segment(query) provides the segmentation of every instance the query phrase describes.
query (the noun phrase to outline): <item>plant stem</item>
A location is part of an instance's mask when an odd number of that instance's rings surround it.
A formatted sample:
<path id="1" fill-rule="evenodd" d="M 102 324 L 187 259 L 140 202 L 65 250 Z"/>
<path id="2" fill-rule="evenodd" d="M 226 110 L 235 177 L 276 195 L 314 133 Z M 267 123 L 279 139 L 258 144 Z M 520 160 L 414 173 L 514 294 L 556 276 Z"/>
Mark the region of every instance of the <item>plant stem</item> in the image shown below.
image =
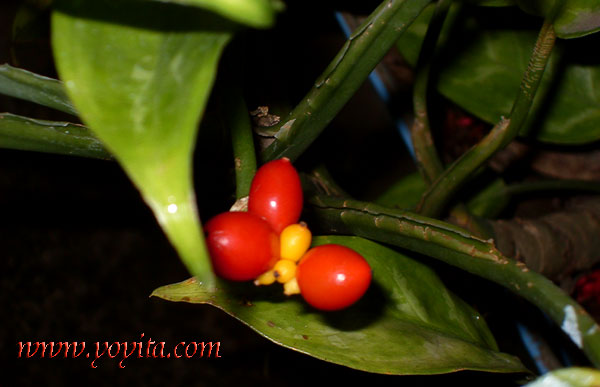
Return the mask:
<path id="1" fill-rule="evenodd" d="M 70 114 L 77 115 L 75 108 L 67 96 L 63 84 L 58 80 L 46 77 L 18 68 L 4 64 L 0 66 L 0 93 L 39 104 L 45 106 L 59 110 Z"/>
<path id="2" fill-rule="evenodd" d="M 546 191 L 576 191 L 600 193 L 600 183 L 596 181 L 570 180 L 542 180 L 538 181 L 523 182 L 516 184 L 512 184 L 505 187 L 498 195 L 512 195 L 525 194 L 533 192 Z"/>
<path id="3" fill-rule="evenodd" d="M 415 116 L 411 129 L 411 136 L 418 168 L 428 186 L 443 172 L 444 167 L 435 148 L 433 137 L 431 133 L 428 116 L 427 101 L 427 93 L 430 70 L 434 55 L 436 45 L 441 29 L 449 8 L 451 4 L 451 0 L 440 0 L 437 4 L 433 15 L 428 27 L 419 57 L 413 93 L 413 107 Z"/>
<path id="4" fill-rule="evenodd" d="M 426 33 L 419 57 L 415 82 L 413 92 L 414 121 L 411 127 L 411 136 L 418 168 L 427 186 L 431 186 L 435 179 L 444 172 L 444 166 L 436 150 L 429 122 L 427 104 L 427 92 L 432 63 L 434 62 L 436 45 L 445 20 L 452 2 L 451 0 L 439 0 L 437 4 Z M 491 237 L 490 232 L 479 220 L 471 215 L 464 204 L 459 203 L 450 210 L 450 218 L 459 225 L 466 228 L 475 234 L 482 237 Z"/>
<path id="5" fill-rule="evenodd" d="M 393 45 L 401 34 L 405 31 L 421 12 L 432 0 L 384 0 L 370 16 L 349 38 L 343 47 L 305 97 L 281 123 L 274 141 L 262 154 L 262 159 L 267 161 L 282 157 L 287 157 L 294 160 L 313 142 L 367 78 L 369 74 Z"/>
<path id="6" fill-rule="evenodd" d="M 524 264 L 506 257 L 495 248 L 493 241 L 479 239 L 460 229 L 447 223 L 407 212 L 382 207 L 369 203 L 324 196 L 315 196 L 310 199 L 316 216 L 333 231 L 342 234 L 347 233 L 394 245 L 438 259 L 469 272 L 497 283 L 528 300 L 548 314 L 579 347 L 584 351 L 595 366 L 600 366 L 600 330 L 592 317 L 563 291 L 542 275 L 528 269 Z"/>
<path id="7" fill-rule="evenodd" d="M 500 121 L 482 141 L 467 152 L 457 160 L 440 175 L 424 195 L 418 208 L 419 213 L 431 217 L 438 217 L 449 201 L 461 186 L 466 182 L 469 177 L 500 149 L 505 146 L 516 137 L 528 114 L 552 50 L 556 37 L 552 26 L 549 22 L 545 22 L 541 29 L 527 69 L 522 80 L 519 92 L 512 108 L 509 119 L 502 117 Z"/>
<path id="8" fill-rule="evenodd" d="M 5 113 L 0 113 L 0 148 L 14 149 L 85 157 L 111 160 L 112 156 L 104 147 L 100 140 L 95 137 L 87 127 L 66 122 L 60 122 L 41 120 Z"/>
<path id="9" fill-rule="evenodd" d="M 239 199 L 249 194 L 252 180 L 256 172 L 257 167 L 254 143 L 253 134 L 248 111 L 241 92 L 236 86 L 228 90 L 227 105 L 228 110 L 225 114 L 227 122 L 231 132 L 236 178 L 236 198 Z"/>

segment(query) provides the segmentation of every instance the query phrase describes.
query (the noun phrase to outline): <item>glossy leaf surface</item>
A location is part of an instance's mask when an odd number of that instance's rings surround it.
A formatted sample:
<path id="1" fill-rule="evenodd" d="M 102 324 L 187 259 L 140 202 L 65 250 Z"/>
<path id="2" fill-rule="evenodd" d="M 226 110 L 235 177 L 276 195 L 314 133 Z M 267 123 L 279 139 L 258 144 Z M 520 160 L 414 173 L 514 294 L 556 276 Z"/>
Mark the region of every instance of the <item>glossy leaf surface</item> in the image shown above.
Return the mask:
<path id="1" fill-rule="evenodd" d="M 483 370 L 497 372 L 517 372 L 525 370 L 517 358 L 498 352 L 496 345 L 483 319 L 470 307 L 447 290 L 437 276 L 427 267 L 401 254 L 372 242 L 356 237 L 328 237 L 316 237 L 315 244 L 337 243 L 352 248 L 366 258 L 373 270 L 373 281 L 366 295 L 353 307 L 334 313 L 319 312 L 304 303 L 300 297 L 285 298 L 279 286 L 255 287 L 251 283 L 238 286 L 226 284 L 216 291 L 209 291 L 190 280 L 156 289 L 152 295 L 169 300 L 213 305 L 242 321 L 262 335 L 279 344 L 327 361 L 366 371 L 390 374 L 429 374 L 449 372 L 464 369 Z"/>
<path id="2" fill-rule="evenodd" d="M 191 163 L 198 124 L 212 86 L 219 57 L 231 34 L 231 23 L 201 9 L 170 4 L 150 2 L 64 0 L 59 3 L 52 17 L 52 44 L 59 74 L 84 123 L 91 128 L 120 163 L 137 186 L 189 270 L 201 280 L 211 284 L 214 279 L 206 250 L 197 213 L 192 178 Z"/>
<path id="3" fill-rule="evenodd" d="M 587 368 L 571 367 L 550 372 L 540 377 L 534 381 L 526 385 L 526 387 L 591 387 L 600 385 L 600 371 L 595 369 Z"/>
<path id="4" fill-rule="evenodd" d="M 503 23 L 493 20 L 496 12 L 503 12 L 497 19 L 518 18 L 511 9 L 481 9 L 467 17 L 466 21 L 461 21 L 462 29 L 449 37 L 451 44 L 444 48 L 445 56 L 438 60 L 440 72 L 437 87 L 442 94 L 465 109 L 487 122 L 494 124 L 503 116 L 509 115 L 537 35 L 536 29 L 509 29 Z M 522 131 L 547 142 L 570 144 L 588 143 L 600 139 L 600 56 L 588 49 L 598 45 L 600 38 L 594 35 L 577 40 L 559 41 L 546 70 L 531 113 Z M 398 47 L 414 65 L 424 34 L 424 27 L 429 17 L 425 13 L 399 41 Z M 531 18 L 520 18 L 518 24 L 530 23 Z"/>
<path id="5" fill-rule="evenodd" d="M 282 2 L 271 0 L 151 0 L 166 3 L 173 3 L 203 8 L 217 13 L 234 21 L 242 23 L 254 27 L 269 27 L 275 22 L 275 11 L 283 7 Z"/>

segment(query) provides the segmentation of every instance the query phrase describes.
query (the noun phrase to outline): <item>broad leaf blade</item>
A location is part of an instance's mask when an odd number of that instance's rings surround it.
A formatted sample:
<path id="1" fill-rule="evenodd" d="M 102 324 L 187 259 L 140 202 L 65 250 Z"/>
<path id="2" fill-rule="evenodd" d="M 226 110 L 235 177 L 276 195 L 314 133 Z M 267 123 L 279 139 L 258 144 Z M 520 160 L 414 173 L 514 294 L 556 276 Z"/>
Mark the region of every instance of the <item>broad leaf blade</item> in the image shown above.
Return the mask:
<path id="1" fill-rule="evenodd" d="M 383 206 L 392 208 L 411 209 L 416 207 L 427 187 L 425 182 L 419 172 L 415 172 L 402 178 L 391 186 L 374 201 L 376 203 Z"/>
<path id="2" fill-rule="evenodd" d="M 210 283 L 214 280 L 197 214 L 191 171 L 192 156 L 198 123 L 213 83 L 218 59 L 231 34 L 231 24 L 203 10 L 175 5 L 150 2 L 64 0 L 60 2 L 52 17 L 52 38 L 54 53 L 59 74 L 82 119 L 95 133 L 120 163 L 137 186 L 189 270 L 201 280 Z"/>
<path id="3" fill-rule="evenodd" d="M 500 22 L 494 22 L 494 17 L 501 19 L 509 18 L 513 11 L 503 9 L 503 17 L 495 16 L 497 11 L 491 12 L 483 8 L 477 8 L 459 24 L 463 27 L 450 38 L 451 43 L 443 50 L 448 55 L 439 59 L 440 67 L 437 88 L 443 95 L 480 118 L 492 124 L 497 123 L 501 116 L 508 116 L 535 43 L 537 31 L 528 29 L 509 29 Z M 535 136 L 542 141 L 565 144 L 580 144 L 592 142 L 600 139 L 600 83 L 600 57 L 588 49 L 598 44 L 599 38 L 595 35 L 573 41 L 559 41 L 547 67 L 531 113 L 521 133 Z M 414 48 L 420 46 L 423 38 L 428 15 L 424 15 L 413 24 L 407 33 L 399 40 L 398 47 L 411 63 L 415 64 L 417 52 Z M 512 15 L 516 20 L 518 15 Z"/>
<path id="4" fill-rule="evenodd" d="M 70 114 L 77 115 L 76 111 L 66 94 L 63 85 L 60 81 L 42 76 L 22 69 L 4 64 L 0 66 L 0 93 L 13 97 L 22 99 L 59 110 Z"/>
<path id="5" fill-rule="evenodd" d="M 596 0 L 516 0 L 517 4 L 525 11 L 550 20 L 552 21 L 557 36 L 564 38 L 572 38 L 584 36 L 600 30 L 600 3 Z"/>
<path id="6" fill-rule="evenodd" d="M 155 289 L 153 295 L 167 300 L 211 304 L 237 318 L 267 338 L 279 344 L 327 361 L 366 371 L 390 374 L 435 374 L 467 369 L 497 372 L 519 372 L 526 371 L 518 359 L 499 352 L 483 319 L 467 305 L 448 291 L 434 273 L 427 267 L 403 255 L 364 239 L 353 237 L 317 237 L 314 244 L 338 243 L 355 249 L 369 261 L 374 273 L 374 281 L 367 295 L 353 307 L 334 313 L 323 313 L 310 308 L 299 297 L 285 298 L 278 287 L 255 288 L 252 284 L 236 286 L 224 284 L 220 290 L 210 291 L 191 280 Z"/>
<path id="7" fill-rule="evenodd" d="M 282 3 L 269 0 L 151 0 L 167 3 L 175 3 L 185 5 L 200 7 L 217 13 L 234 21 L 258 28 L 263 28 L 271 26 L 275 20 L 275 12 L 282 8 Z"/>
<path id="8" fill-rule="evenodd" d="M 85 126 L 64 122 L 56 122 L 29 118 L 2 112 L 0 116 L 0 148 L 16 149 L 87 157 L 103 159 L 112 159 L 111 155 L 104 148 L 102 144 Z"/>
<path id="9" fill-rule="evenodd" d="M 572 367 L 570 368 L 559 369 L 548 373 L 540 377 L 534 381 L 526 385 L 526 387 L 591 387 L 600 385 L 600 371 L 590 368 Z"/>

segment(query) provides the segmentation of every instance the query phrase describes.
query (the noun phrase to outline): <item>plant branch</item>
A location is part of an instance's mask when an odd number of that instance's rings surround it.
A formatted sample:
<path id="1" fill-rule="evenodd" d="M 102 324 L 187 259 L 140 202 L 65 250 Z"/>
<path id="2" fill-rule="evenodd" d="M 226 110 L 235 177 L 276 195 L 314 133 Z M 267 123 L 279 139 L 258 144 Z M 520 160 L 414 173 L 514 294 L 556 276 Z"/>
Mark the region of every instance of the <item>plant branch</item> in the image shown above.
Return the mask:
<path id="1" fill-rule="evenodd" d="M 579 347 L 584 351 L 595 366 L 600 366 L 600 330 L 591 316 L 578 304 L 559 288 L 542 275 L 528 269 L 524 264 L 508 258 L 495 248 L 492 240 L 483 240 L 475 237 L 463 230 L 447 223 L 407 212 L 385 208 L 369 203 L 324 196 L 313 196 L 310 201 L 318 219 L 332 231 L 342 234 L 348 233 L 397 246 L 435 258 L 497 283 L 528 300 L 548 314 Z"/>
<path id="2" fill-rule="evenodd" d="M 556 37 L 551 23 L 545 22 L 540 32 L 527 69 L 522 80 L 520 89 L 508 119 L 503 117 L 500 121 L 482 141 L 467 152 L 444 171 L 424 194 L 417 212 L 430 217 L 438 217 L 452 197 L 474 172 L 478 169 L 501 148 L 505 146 L 516 137 L 528 114 L 555 42 Z"/>
<path id="3" fill-rule="evenodd" d="M 313 142 L 367 78 L 370 73 L 394 44 L 398 38 L 411 24 L 421 12 L 432 0 L 384 0 L 370 16 L 349 38 L 340 51 L 305 97 L 279 126 L 273 143 L 262 152 L 262 159 L 266 161 L 286 156 L 294 160 Z"/>
<path id="4" fill-rule="evenodd" d="M 429 24 L 419 56 L 413 94 L 414 121 L 411 127 L 411 136 L 418 169 L 427 186 L 431 186 L 435 179 L 444 172 L 444 166 L 438 155 L 430 128 L 427 104 L 427 93 L 432 64 L 434 61 L 437 42 L 449 9 L 452 4 L 452 0 L 439 0 Z M 450 210 L 450 218 L 459 225 L 482 237 L 491 237 L 490 231 L 478 219 L 471 215 L 464 204 L 459 203 Z"/>
<path id="5" fill-rule="evenodd" d="M 228 91 L 227 103 L 226 105 L 228 110 L 225 114 L 226 118 L 231 134 L 234 158 L 236 179 L 236 198 L 239 199 L 249 194 L 252 180 L 256 172 L 257 167 L 252 127 L 250 120 L 248 111 L 241 92 L 236 86 Z"/>
<path id="6" fill-rule="evenodd" d="M 77 116 L 77 112 L 67 96 L 62 83 L 58 80 L 46 77 L 18 68 L 4 64 L 0 66 L 0 93 L 13 97 L 25 100 L 62 111 Z"/>
<path id="7" fill-rule="evenodd" d="M 415 116 L 411 129 L 411 136 L 418 168 L 426 184 L 429 185 L 443 172 L 444 167 L 435 148 L 433 137 L 431 133 L 428 116 L 427 101 L 427 93 L 430 73 L 435 51 L 437 41 L 449 8 L 452 2 L 451 0 L 440 0 L 437 4 L 433 15 L 428 27 L 419 57 L 413 92 L 413 107 Z"/>
<path id="8" fill-rule="evenodd" d="M 66 122 L 60 122 L 41 120 L 5 113 L 0 113 L 0 148 L 12 149 L 78 156 L 109 160 L 113 157 L 104 147 L 102 143 L 85 126 Z"/>

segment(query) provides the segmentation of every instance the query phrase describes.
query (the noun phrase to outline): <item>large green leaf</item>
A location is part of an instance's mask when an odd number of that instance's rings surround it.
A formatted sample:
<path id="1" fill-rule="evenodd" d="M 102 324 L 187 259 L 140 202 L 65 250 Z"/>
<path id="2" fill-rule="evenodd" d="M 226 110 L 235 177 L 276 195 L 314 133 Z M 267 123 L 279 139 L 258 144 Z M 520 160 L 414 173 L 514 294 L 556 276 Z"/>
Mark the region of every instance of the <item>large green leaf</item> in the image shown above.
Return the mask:
<path id="1" fill-rule="evenodd" d="M 440 72 L 437 87 L 442 94 L 472 113 L 490 123 L 497 123 L 501 116 L 508 116 L 532 51 L 538 31 L 523 28 L 509 29 L 504 24 L 491 20 L 498 10 L 478 8 L 476 14 L 467 15 L 465 20 L 460 21 L 461 28 L 450 37 L 450 42 L 444 50 L 445 55 L 438 61 Z M 599 39 L 596 35 L 573 41 L 559 41 L 552 55 L 533 106 L 533 110 L 521 133 L 529 133 L 543 141 L 567 144 L 579 144 L 600 140 L 600 56 L 588 49 L 597 46 Z M 398 47 L 411 63 L 415 63 L 428 19 L 426 14 L 416 22 L 399 41 Z M 510 17 L 512 11 L 503 10 L 501 20 Z M 520 19 L 519 25 L 529 21 Z"/>
<path id="2" fill-rule="evenodd" d="M 84 123 L 90 127 L 120 163 L 138 188 L 191 273 L 209 284 L 214 280 L 197 213 L 192 177 L 191 164 L 198 123 L 213 83 L 219 57 L 231 34 L 231 24 L 213 14 L 197 8 L 151 2 L 63 0 L 59 2 L 52 16 L 52 44 L 59 74 Z"/>
<path id="3" fill-rule="evenodd" d="M 548 373 L 540 377 L 534 381 L 526 385 L 526 387 L 592 387 L 600 385 L 600 371 L 589 368 L 572 367 L 556 370 Z"/>
<path id="4" fill-rule="evenodd" d="M 434 374 L 466 369 L 500 372 L 520 372 L 526 370 L 517 358 L 498 352 L 496 345 L 483 319 L 470 307 L 447 290 L 434 272 L 424 265 L 401 254 L 370 241 L 355 237 L 338 237 L 328 236 L 315 238 L 315 244 L 336 243 L 350 247 L 364 256 L 373 268 L 373 283 L 364 298 L 356 305 L 340 312 L 324 313 L 312 309 L 298 297 L 286 298 L 276 286 L 257 288 L 251 284 L 233 285 L 224 284 L 221 289 L 211 291 L 191 280 L 155 289 L 153 295 L 169 300 L 213 305 L 235 317 L 265 337 L 279 344 L 324 360 L 366 371 L 390 374 Z"/>
<path id="5" fill-rule="evenodd" d="M 583 36 L 600 30 L 600 3 L 596 0 L 516 0 L 517 4 L 525 11 L 548 19 L 552 21 L 557 35 L 562 38 L 571 38 Z"/>
<path id="6" fill-rule="evenodd" d="M 0 148 L 4 148 L 62 154 L 104 159 L 112 159 L 111 155 L 105 150 L 101 142 L 84 126 L 65 122 L 56 122 L 29 118 L 6 113 L 0 113 Z"/>
<path id="7" fill-rule="evenodd" d="M 255 27 L 263 28 L 271 26 L 275 20 L 275 12 L 283 7 L 282 3 L 276 0 L 151 0 L 167 3 L 176 3 L 184 5 L 195 6 L 207 9 L 235 21 Z"/>

